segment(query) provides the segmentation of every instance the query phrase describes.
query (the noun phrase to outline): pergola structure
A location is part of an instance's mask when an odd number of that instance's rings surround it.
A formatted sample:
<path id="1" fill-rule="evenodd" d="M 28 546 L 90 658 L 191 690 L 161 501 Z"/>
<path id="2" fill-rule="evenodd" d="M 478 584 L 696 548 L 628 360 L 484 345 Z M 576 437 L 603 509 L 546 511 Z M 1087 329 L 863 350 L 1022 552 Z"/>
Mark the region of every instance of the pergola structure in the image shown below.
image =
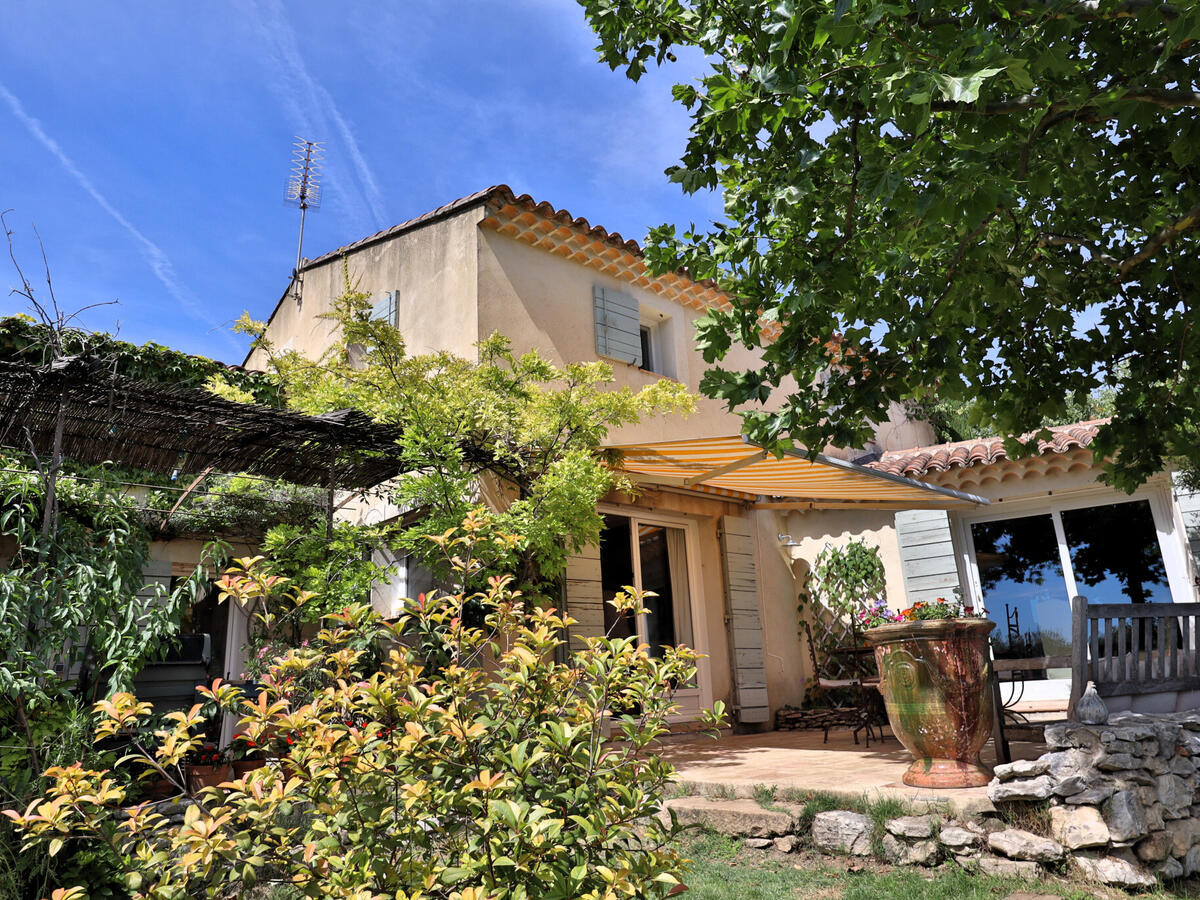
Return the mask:
<path id="1" fill-rule="evenodd" d="M 229 401 L 202 389 L 134 379 L 113 373 L 95 358 L 71 357 L 43 367 L 0 361 L 0 446 L 46 458 L 58 452 L 64 458 L 87 464 L 113 462 L 156 474 L 241 473 L 329 489 L 364 490 L 400 474 L 394 444 L 398 434 L 349 409 L 313 417 L 277 408 Z"/>

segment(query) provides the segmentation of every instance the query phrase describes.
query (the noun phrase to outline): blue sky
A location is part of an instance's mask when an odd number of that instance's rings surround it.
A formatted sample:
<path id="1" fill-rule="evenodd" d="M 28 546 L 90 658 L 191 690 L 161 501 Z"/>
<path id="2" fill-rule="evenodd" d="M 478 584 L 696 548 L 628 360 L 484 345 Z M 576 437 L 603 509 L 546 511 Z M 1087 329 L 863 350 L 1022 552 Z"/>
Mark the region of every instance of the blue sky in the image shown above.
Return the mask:
<path id="1" fill-rule="evenodd" d="M 687 113 L 670 101 L 670 84 L 699 69 L 676 66 L 633 83 L 595 60 L 593 37 L 573 0 L 398 0 L 348 4 L 254 0 L 192 4 L 137 2 L 109 4 L 6 0 L 0 55 L 0 199 L 27 275 L 41 273 L 34 224 L 45 244 L 60 305 L 68 309 L 113 299 L 120 303 L 89 312 L 85 324 L 138 343 L 148 340 L 238 363 L 246 345 L 228 326 L 244 309 L 264 319 L 285 286 L 294 261 L 298 213 L 282 204 L 293 134 L 328 141 L 324 206 L 307 220 L 304 255 L 311 257 L 500 181 L 637 240 L 660 222 L 708 221 L 720 214 L 717 197 L 686 197 L 661 174 L 683 152 Z M 25 302 L 4 292 L 0 314 L 24 311 Z M 4 264 L 0 287 L 16 285 L 16 272 Z"/>

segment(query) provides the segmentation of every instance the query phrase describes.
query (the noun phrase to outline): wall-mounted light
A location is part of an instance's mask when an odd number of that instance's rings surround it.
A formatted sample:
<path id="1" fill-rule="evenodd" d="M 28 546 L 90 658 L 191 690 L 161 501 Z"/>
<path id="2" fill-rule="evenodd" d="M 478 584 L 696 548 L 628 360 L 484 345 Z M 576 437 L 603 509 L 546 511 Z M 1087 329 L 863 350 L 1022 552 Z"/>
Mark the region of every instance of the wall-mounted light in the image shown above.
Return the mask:
<path id="1" fill-rule="evenodd" d="M 786 555 L 788 559 L 793 561 L 800 558 L 800 550 L 801 544 L 793 539 L 790 534 L 781 533 L 777 535 L 781 550 Z"/>

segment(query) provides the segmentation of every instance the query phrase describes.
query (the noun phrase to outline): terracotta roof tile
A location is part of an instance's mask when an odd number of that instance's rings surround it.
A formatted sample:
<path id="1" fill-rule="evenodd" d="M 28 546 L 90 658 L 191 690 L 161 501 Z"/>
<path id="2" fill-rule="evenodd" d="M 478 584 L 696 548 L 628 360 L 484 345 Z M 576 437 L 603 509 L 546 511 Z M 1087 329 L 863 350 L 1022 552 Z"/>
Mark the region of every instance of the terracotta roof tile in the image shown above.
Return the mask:
<path id="1" fill-rule="evenodd" d="M 918 478 L 930 472 L 941 472 L 952 469 L 991 464 L 1008 459 L 1001 436 L 983 438 L 905 450 L 885 452 L 880 459 L 865 465 L 890 474 Z M 1039 453 L 1063 453 L 1073 449 L 1089 447 L 1098 432 L 1100 426 L 1107 423 L 1108 418 L 1050 427 L 1050 439 L 1038 441 Z"/>
<path id="2" fill-rule="evenodd" d="M 558 209 L 548 202 L 535 200 L 528 194 L 516 195 L 508 185 L 500 184 L 486 188 L 450 202 L 438 208 L 304 262 L 302 268 L 307 269 L 341 256 L 346 253 L 384 240 L 430 222 L 438 220 L 480 203 L 510 204 L 527 210 L 546 220 L 554 221 L 582 231 L 590 237 L 641 257 L 643 251 L 637 241 L 625 238 L 617 232 L 610 232 L 601 226 L 591 224 L 585 217 L 574 217 L 567 209 Z"/>

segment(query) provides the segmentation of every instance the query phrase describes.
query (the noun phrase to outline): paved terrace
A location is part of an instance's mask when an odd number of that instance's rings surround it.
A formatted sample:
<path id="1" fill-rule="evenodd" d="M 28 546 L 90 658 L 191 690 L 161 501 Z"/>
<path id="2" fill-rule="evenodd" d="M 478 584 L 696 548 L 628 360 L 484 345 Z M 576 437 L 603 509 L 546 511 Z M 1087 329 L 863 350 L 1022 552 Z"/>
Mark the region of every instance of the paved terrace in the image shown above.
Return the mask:
<path id="1" fill-rule="evenodd" d="M 716 740 L 702 736 L 664 746 L 660 753 L 677 768 L 680 782 L 697 793 L 752 797 L 756 785 L 774 787 L 781 792 L 788 789 L 856 796 L 900 798 L 916 807 L 931 806 L 953 813 L 969 814 L 992 808 L 985 788 L 925 789 L 905 786 L 900 779 L 912 759 L 890 732 L 883 742 L 854 744 L 849 729 L 831 730 L 826 744 L 820 730 L 773 731 L 764 733 L 726 736 Z M 1035 759 L 1045 749 L 1041 744 L 1011 743 L 1013 758 Z M 990 741 L 983 754 L 984 762 L 991 765 L 995 760 Z"/>

